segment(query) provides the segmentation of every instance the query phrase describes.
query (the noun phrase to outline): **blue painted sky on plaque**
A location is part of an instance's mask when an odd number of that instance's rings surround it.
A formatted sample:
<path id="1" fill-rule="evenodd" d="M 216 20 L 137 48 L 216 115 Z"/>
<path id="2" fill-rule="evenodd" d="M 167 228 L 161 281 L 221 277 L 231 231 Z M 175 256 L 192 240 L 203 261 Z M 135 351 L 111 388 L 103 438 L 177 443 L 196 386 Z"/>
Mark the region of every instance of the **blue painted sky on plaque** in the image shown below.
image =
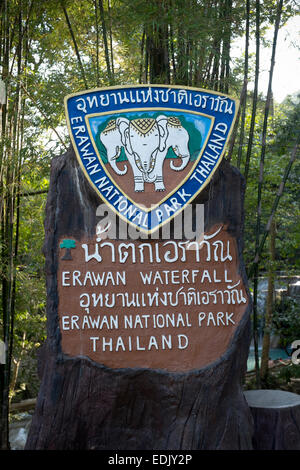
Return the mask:
<path id="1" fill-rule="evenodd" d="M 148 233 L 152 232 L 173 218 L 189 204 L 208 183 L 223 157 L 237 111 L 237 101 L 225 95 L 206 90 L 188 88 L 168 87 L 161 85 L 142 85 L 130 87 L 98 89 L 70 95 L 65 98 L 66 115 L 70 134 L 77 158 L 88 180 L 104 201 L 121 217 L 134 226 Z"/>

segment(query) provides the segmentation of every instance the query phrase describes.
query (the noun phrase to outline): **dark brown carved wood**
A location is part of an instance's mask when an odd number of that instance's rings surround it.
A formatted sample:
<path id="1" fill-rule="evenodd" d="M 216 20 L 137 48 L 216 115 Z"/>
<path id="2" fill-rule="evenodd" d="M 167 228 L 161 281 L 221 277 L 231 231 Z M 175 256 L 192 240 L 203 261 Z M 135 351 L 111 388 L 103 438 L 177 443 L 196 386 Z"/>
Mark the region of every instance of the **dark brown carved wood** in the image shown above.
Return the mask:
<path id="1" fill-rule="evenodd" d="M 226 351 L 214 362 L 196 370 L 179 372 L 141 368 L 111 369 L 82 356 L 72 357 L 63 353 L 59 326 L 57 274 L 58 268 L 58 243 L 61 237 L 80 238 L 95 236 L 96 210 L 101 201 L 90 187 L 78 165 L 74 152 L 71 148 L 67 153 L 53 160 L 50 187 L 46 211 L 44 252 L 46 260 L 48 333 L 46 342 L 41 350 L 39 364 L 41 383 L 38 399 L 25 449 L 75 449 L 154 450 L 231 449 L 252 449 L 252 417 L 241 387 L 242 380 L 246 367 L 250 338 L 250 319 L 251 303 L 249 302 L 229 343 Z M 249 296 L 242 256 L 243 203 L 244 185 L 242 177 L 238 171 L 223 161 L 210 183 L 195 202 L 205 203 L 205 219 L 206 231 L 218 224 L 226 224 L 229 235 L 236 240 L 240 274 Z"/>

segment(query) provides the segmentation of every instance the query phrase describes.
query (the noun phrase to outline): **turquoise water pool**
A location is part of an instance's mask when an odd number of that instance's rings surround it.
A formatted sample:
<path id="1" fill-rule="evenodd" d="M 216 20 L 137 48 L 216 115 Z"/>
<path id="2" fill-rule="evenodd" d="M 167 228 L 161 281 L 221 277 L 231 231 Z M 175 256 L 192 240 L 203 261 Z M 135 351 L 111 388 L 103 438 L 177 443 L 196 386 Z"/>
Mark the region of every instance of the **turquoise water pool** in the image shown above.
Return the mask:
<path id="1" fill-rule="evenodd" d="M 286 352 L 285 350 L 277 348 L 278 349 L 271 349 L 269 353 L 269 356 L 270 360 L 287 359 L 290 357 Z M 255 361 L 254 352 L 252 349 L 249 353 L 247 364 L 247 370 L 250 371 L 255 369 Z M 260 361 L 261 349 L 260 351 L 259 349 L 259 363 Z"/>

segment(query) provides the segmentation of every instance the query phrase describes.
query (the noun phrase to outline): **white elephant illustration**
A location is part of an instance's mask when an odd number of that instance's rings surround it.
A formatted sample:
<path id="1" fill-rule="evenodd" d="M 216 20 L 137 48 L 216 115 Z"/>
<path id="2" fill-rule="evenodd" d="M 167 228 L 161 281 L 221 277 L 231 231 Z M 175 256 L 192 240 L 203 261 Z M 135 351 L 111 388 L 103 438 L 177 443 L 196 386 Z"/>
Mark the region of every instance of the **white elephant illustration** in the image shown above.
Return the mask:
<path id="1" fill-rule="evenodd" d="M 127 170 L 126 164 L 123 171 L 117 167 L 116 160 L 120 155 L 122 146 L 123 147 L 127 158 L 132 168 L 134 179 L 134 188 L 136 192 L 144 191 L 144 182 L 154 183 L 156 191 L 165 191 L 163 176 L 163 164 L 169 148 L 172 147 L 175 153 L 178 157 L 182 158 L 182 162 L 179 166 L 175 166 L 171 160 L 170 167 L 174 170 L 179 171 L 185 168 L 189 161 L 190 155 L 188 147 L 189 137 L 188 133 L 181 124 L 179 119 L 175 117 L 168 117 L 161 115 L 156 118 L 143 118 L 130 120 L 124 117 L 118 118 L 110 121 L 106 127 L 101 133 L 100 137 L 101 141 L 107 150 L 108 161 L 115 172 L 120 175 L 126 174 Z"/>
<path id="2" fill-rule="evenodd" d="M 120 157 L 121 151 L 123 145 L 121 139 L 121 135 L 119 130 L 116 124 L 116 120 L 112 118 L 108 123 L 105 128 L 100 135 L 100 139 L 102 143 L 106 149 L 107 153 L 107 158 L 109 163 L 115 172 L 115 173 L 119 175 L 123 175 L 127 173 L 127 166 L 125 165 L 123 170 L 119 169 L 115 161 Z M 125 153 L 126 155 L 126 149 L 124 149 Z"/>
<path id="3" fill-rule="evenodd" d="M 190 160 L 189 141 L 189 135 L 186 129 L 182 125 L 179 118 L 172 116 L 168 117 L 164 116 L 167 121 L 167 134 L 166 138 L 165 147 L 163 150 L 158 150 L 156 157 L 156 161 L 155 168 L 153 172 L 157 175 L 156 183 L 159 188 L 158 190 L 165 190 L 163 178 L 163 165 L 169 148 L 172 148 L 176 156 L 182 160 L 179 166 L 175 166 L 171 158 L 170 163 L 170 167 L 172 170 L 179 171 L 183 170 L 186 167 Z"/>

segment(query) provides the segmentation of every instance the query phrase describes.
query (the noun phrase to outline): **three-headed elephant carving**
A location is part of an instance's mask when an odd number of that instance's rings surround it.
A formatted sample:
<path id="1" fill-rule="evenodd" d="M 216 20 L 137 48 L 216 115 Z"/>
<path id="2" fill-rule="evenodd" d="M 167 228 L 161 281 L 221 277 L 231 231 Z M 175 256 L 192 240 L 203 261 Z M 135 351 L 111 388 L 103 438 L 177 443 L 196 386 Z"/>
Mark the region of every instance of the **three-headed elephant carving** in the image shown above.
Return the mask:
<path id="1" fill-rule="evenodd" d="M 101 141 L 107 150 L 108 161 L 115 172 L 120 175 L 124 175 L 127 171 L 127 166 L 122 171 L 117 167 L 116 162 L 120 155 L 122 146 L 132 169 L 134 178 L 134 191 L 144 191 L 144 183 L 154 183 L 156 191 L 165 191 L 163 175 L 163 165 L 169 148 L 172 147 L 176 156 L 182 159 L 181 164 L 177 167 L 171 160 L 170 167 L 176 171 L 180 171 L 184 169 L 190 160 L 190 154 L 188 145 L 189 141 L 189 135 L 187 131 L 181 124 L 180 120 L 175 117 L 168 117 L 164 115 L 160 115 L 156 118 L 142 118 L 130 120 L 124 117 L 117 118 L 116 120 L 111 120 L 106 127 L 100 134 Z"/>

